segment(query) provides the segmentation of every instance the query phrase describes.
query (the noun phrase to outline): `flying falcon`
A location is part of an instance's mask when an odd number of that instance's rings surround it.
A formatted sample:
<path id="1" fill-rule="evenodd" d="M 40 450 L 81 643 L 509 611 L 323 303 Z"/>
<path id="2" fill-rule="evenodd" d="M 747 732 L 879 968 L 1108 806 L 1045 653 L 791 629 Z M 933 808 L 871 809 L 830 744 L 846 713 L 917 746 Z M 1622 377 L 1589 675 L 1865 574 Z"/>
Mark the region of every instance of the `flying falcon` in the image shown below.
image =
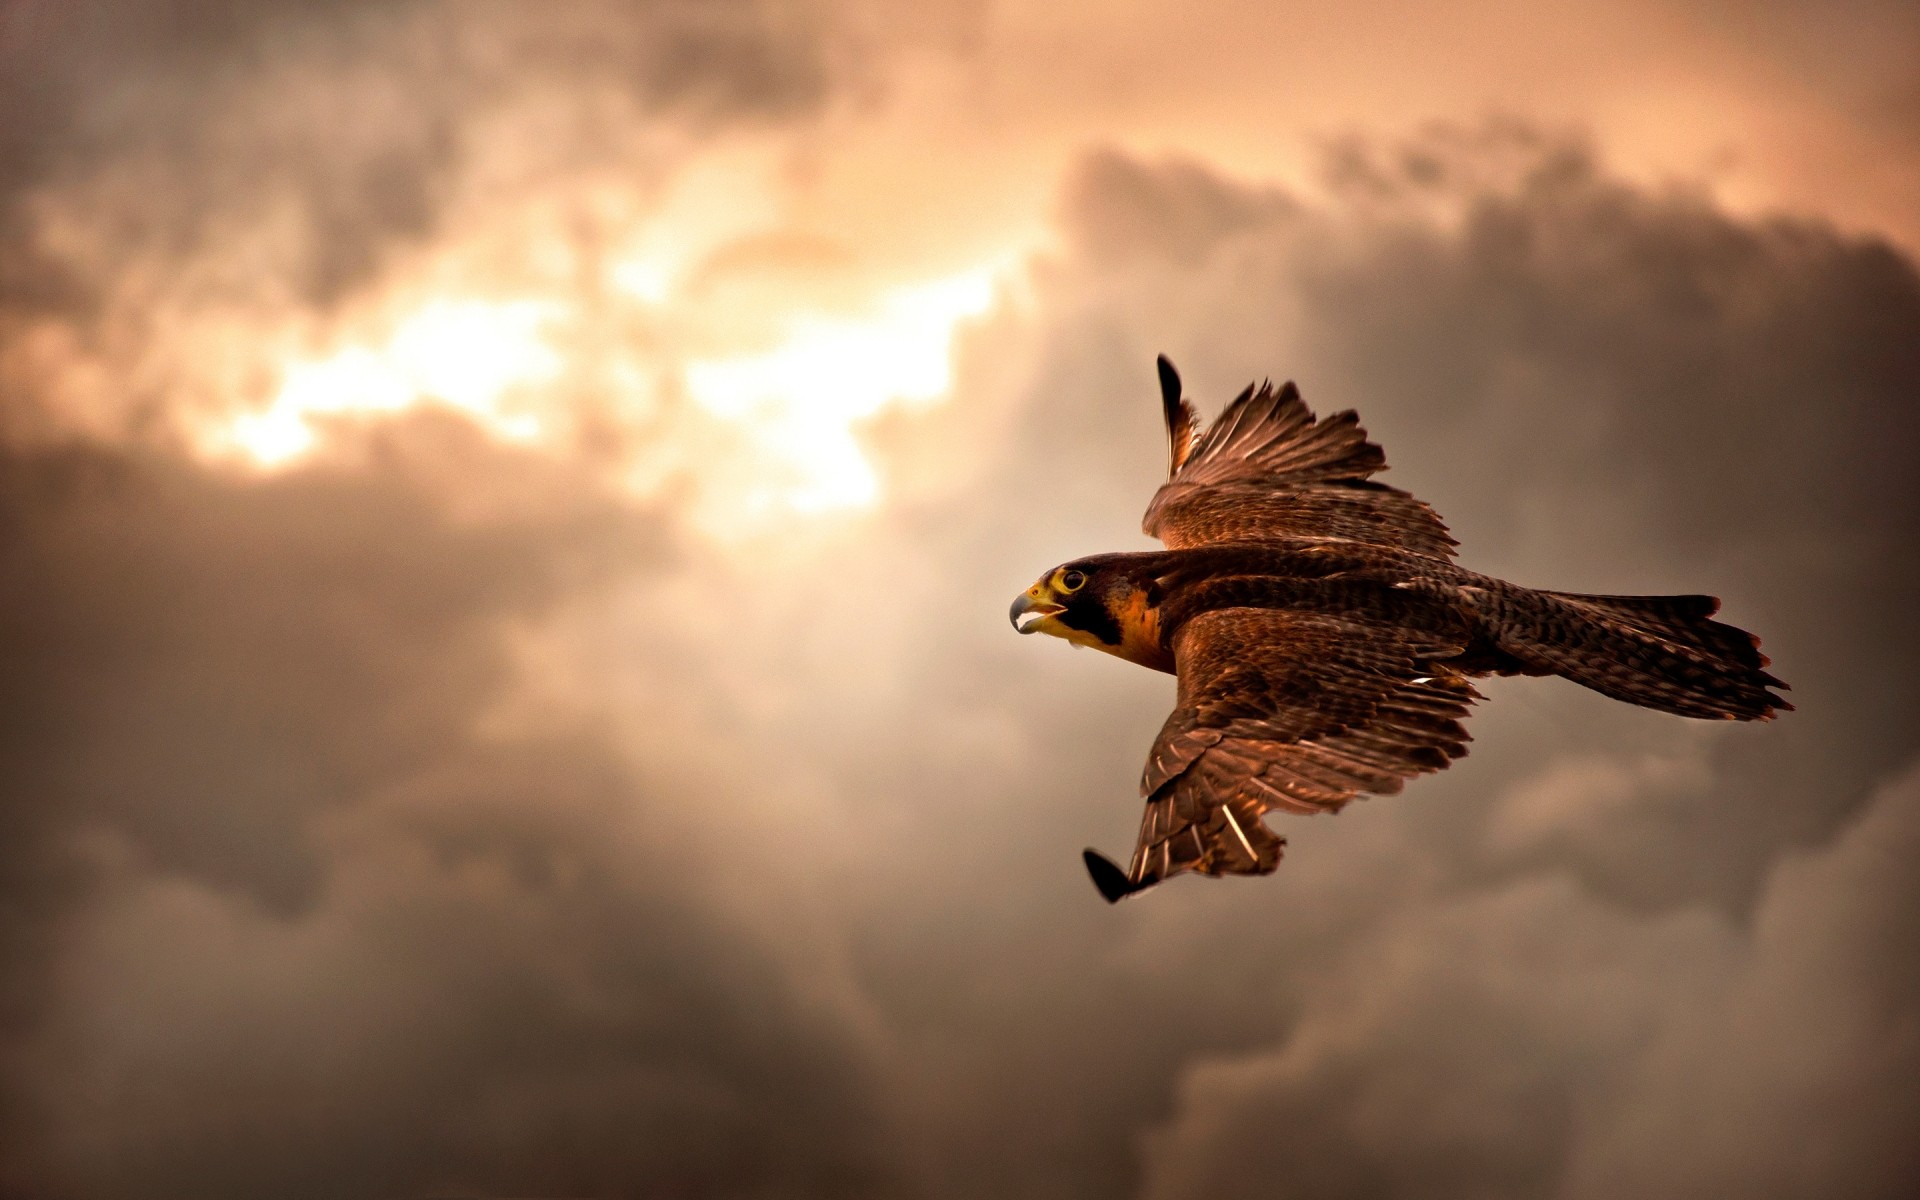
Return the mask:
<path id="1" fill-rule="evenodd" d="M 1052 568 L 1012 603 L 1010 618 L 1021 633 L 1044 632 L 1177 677 L 1177 704 L 1152 746 L 1142 780 L 1146 811 L 1126 870 L 1091 849 L 1083 856 L 1096 885 L 1109 903 L 1180 874 L 1263 875 L 1276 869 L 1285 841 L 1264 824 L 1266 812 L 1334 813 L 1360 793 L 1395 794 L 1413 776 L 1441 770 L 1467 752 L 1462 720 L 1479 695 L 1468 679 L 1489 674 L 1558 675 L 1619 700 L 1687 717 L 1761 721 L 1790 708 L 1753 634 L 1710 619 L 1720 604 L 1711 596 L 1602 596 L 1535 590 L 1467 570 L 1452 562 L 1455 541 L 1428 504 L 1369 478 L 1387 466 L 1351 410 L 1317 421 L 1292 384 L 1245 389 L 1205 433 L 1172 365 L 1162 356 L 1158 368 L 1171 452 L 1169 479 L 1151 500 L 1142 525 L 1167 551 L 1094 555 Z"/>

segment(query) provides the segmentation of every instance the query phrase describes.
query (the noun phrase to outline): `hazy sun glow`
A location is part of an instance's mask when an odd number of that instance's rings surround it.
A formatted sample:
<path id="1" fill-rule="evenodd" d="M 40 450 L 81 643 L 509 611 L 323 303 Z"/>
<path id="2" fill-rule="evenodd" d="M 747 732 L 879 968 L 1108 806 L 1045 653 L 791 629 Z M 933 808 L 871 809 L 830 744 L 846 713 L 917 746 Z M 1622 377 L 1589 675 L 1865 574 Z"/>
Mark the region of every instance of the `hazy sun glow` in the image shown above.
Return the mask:
<path id="1" fill-rule="evenodd" d="M 856 425 L 894 402 L 925 403 L 944 395 L 951 385 L 951 343 L 957 323 L 986 311 L 993 297 L 993 271 L 984 268 L 887 293 L 868 317 L 857 319 L 796 315 L 782 344 L 763 354 L 696 361 L 686 367 L 687 392 L 707 413 L 739 424 L 778 470 L 741 500 L 749 512 L 778 505 L 805 513 L 872 503 L 878 496 L 878 479 L 855 438 Z"/>
<path id="2" fill-rule="evenodd" d="M 513 404 L 516 392 L 553 379 L 561 369 L 560 357 L 541 336 L 542 326 L 553 317 L 553 305 L 531 301 L 498 302 L 439 300 L 427 305 L 398 326 L 383 346 L 350 345 L 322 359 L 295 362 L 285 369 L 280 389 L 266 409 L 240 416 L 216 439 L 263 466 L 279 465 L 306 453 L 316 444 L 316 418 L 396 413 L 421 404 L 442 404 L 469 415 L 496 437 L 526 441 L 541 432 L 536 412 Z"/>
<path id="3" fill-rule="evenodd" d="M 713 532 L 762 527 L 771 518 L 868 505 L 879 499 L 879 479 L 856 437 L 858 426 L 890 405 L 933 403 L 951 387 L 952 340 L 958 323 L 987 311 L 995 295 L 995 265 L 882 291 L 855 315 L 830 315 L 801 306 L 773 319 L 773 348 L 732 354 L 716 349 L 683 361 L 659 344 L 621 343 L 598 378 L 639 380 L 677 373 L 691 402 L 692 425 L 671 424 L 640 449 L 632 484 L 645 490 L 678 472 L 695 474 Z M 207 449 L 269 470 L 292 464 L 322 444 L 329 419 L 379 417 L 435 405 L 458 411 L 501 440 L 527 442 L 563 438 L 570 426 L 566 409 L 578 394 L 563 347 L 583 313 L 551 292 L 545 298 L 492 301 L 441 296 L 412 311 L 386 333 L 281 365 L 278 390 L 267 405 L 223 422 L 206 436 Z M 673 285 L 664 272 L 638 275 L 636 266 L 615 281 L 653 305 L 674 306 Z M 655 413 L 656 391 L 637 384 L 618 398 L 637 422 Z M 698 433 L 700 422 L 722 433 L 726 453 L 708 453 L 712 436 Z"/>

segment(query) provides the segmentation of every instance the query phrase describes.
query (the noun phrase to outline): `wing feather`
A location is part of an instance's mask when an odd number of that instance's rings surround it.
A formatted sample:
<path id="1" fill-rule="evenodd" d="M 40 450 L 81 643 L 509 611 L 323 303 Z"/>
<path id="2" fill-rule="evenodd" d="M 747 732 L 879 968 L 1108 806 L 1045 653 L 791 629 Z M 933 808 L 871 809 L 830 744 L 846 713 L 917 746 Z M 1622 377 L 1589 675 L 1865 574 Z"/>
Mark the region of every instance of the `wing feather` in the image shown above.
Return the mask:
<path id="1" fill-rule="evenodd" d="M 1188 461 L 1200 436 L 1198 413 L 1194 406 L 1183 397 L 1180 378 L 1172 363 L 1163 355 L 1156 360 L 1163 401 L 1163 410 L 1168 430 L 1170 451 L 1169 480 L 1173 478 Z"/>
<path id="2" fill-rule="evenodd" d="M 1459 651 L 1466 634 L 1448 642 L 1429 629 L 1403 629 L 1357 617 L 1259 609 L 1219 609 L 1193 618 L 1174 637 L 1181 698 L 1149 755 L 1142 784 L 1147 800 L 1134 854 L 1126 872 L 1126 890 L 1138 890 L 1180 873 L 1265 874 L 1277 867 L 1284 843 L 1261 819 L 1270 811 L 1310 814 L 1337 811 L 1360 794 L 1397 794 L 1408 778 L 1441 769 L 1466 753 L 1467 734 L 1461 722 L 1478 695 L 1469 682 L 1436 661 Z"/>
<path id="3" fill-rule="evenodd" d="M 1198 434 L 1198 416 L 1192 404 L 1181 396 L 1179 376 L 1163 356 L 1159 361 L 1163 406 L 1169 434 L 1171 471 L 1168 482 L 1156 493 L 1143 518 L 1143 529 L 1175 549 L 1227 541 L 1289 537 L 1336 537 L 1451 558 L 1455 543 L 1434 510 L 1407 493 L 1369 479 L 1387 467 L 1384 451 L 1370 440 L 1352 410 L 1317 420 L 1290 381 L 1276 391 L 1269 383 L 1243 390 L 1204 434 Z"/>

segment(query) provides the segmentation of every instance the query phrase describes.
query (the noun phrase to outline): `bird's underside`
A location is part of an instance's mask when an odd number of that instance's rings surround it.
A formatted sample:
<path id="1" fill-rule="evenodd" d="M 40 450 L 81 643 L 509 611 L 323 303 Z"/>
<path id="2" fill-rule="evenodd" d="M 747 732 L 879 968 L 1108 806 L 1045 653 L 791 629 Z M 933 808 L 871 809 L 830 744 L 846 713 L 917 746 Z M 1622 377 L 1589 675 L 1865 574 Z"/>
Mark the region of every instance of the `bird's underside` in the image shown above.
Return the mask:
<path id="1" fill-rule="evenodd" d="M 1177 676 L 1177 703 L 1151 749 L 1141 785 L 1147 803 L 1134 853 L 1125 869 L 1088 849 L 1086 866 L 1110 902 L 1187 871 L 1214 876 L 1269 873 L 1285 845 L 1264 823 L 1267 812 L 1334 813 L 1359 794 L 1397 794 L 1408 778 L 1441 769 L 1466 753 L 1465 716 L 1479 696 L 1470 679 L 1488 674 L 1560 675 L 1620 700 L 1689 717 L 1757 720 L 1788 708 L 1753 635 L 1711 619 L 1719 604 L 1712 596 L 1593 596 L 1535 590 L 1477 574 L 1452 563 L 1453 540 L 1431 507 L 1369 478 L 1387 464 L 1350 411 L 1317 421 L 1291 385 L 1244 390 L 1204 434 L 1169 362 L 1159 363 L 1171 453 L 1169 480 L 1151 500 L 1143 525 L 1168 551 L 1092 556 L 1052 569 L 1014 602 L 1011 616 L 1020 632 L 1047 632 Z"/>

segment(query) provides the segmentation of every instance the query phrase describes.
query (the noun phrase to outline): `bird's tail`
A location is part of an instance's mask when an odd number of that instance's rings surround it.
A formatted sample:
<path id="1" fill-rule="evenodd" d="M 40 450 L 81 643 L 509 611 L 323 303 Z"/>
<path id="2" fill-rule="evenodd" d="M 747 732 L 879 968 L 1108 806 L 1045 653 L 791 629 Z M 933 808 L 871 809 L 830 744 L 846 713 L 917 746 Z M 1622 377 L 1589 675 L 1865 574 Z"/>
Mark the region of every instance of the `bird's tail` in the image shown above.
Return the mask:
<path id="1" fill-rule="evenodd" d="M 1526 618 L 1508 623 L 1500 646 L 1534 670 L 1560 675 L 1616 699 L 1681 716 L 1736 720 L 1765 720 L 1794 707 L 1771 689 L 1789 690 L 1787 685 L 1765 670 L 1770 660 L 1760 652 L 1757 636 L 1711 619 L 1720 607 L 1716 597 L 1701 595 L 1655 596 L 1611 596 L 1531 591 Z"/>

